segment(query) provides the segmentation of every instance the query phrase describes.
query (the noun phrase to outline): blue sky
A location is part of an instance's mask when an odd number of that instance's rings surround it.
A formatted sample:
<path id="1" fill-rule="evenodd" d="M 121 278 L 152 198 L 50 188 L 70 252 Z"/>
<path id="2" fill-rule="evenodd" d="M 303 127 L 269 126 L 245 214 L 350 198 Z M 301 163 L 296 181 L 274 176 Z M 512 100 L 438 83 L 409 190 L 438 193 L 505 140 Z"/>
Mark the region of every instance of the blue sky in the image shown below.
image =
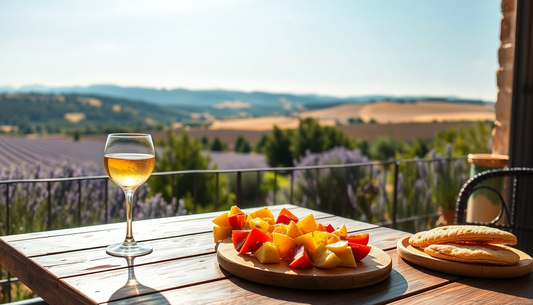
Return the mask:
<path id="1" fill-rule="evenodd" d="M 496 97 L 497 50 L 499 45 L 500 0 L 438 0 L 266 1 L 221 0 L 217 1 L 66 1 L 2 0 L 0 4 L 0 86 L 18 86 L 38 84 L 50 86 L 109 84 L 162 88 L 217 89 L 321 94 L 340 96 L 355 96 L 371 94 L 453 96 L 490 100 Z"/>

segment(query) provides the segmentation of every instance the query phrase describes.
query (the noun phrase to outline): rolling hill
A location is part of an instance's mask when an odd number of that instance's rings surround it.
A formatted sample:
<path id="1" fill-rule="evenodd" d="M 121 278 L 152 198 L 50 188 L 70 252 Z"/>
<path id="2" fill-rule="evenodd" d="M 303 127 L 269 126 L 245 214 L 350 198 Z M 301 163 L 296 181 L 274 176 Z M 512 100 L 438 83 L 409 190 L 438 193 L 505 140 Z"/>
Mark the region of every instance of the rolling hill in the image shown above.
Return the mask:
<path id="1" fill-rule="evenodd" d="M 139 100 L 164 106 L 171 107 L 195 113 L 202 113 L 206 112 L 219 119 L 234 117 L 267 116 L 274 115 L 291 115 L 296 112 L 326 108 L 343 104 L 358 104 L 379 101 L 390 101 L 408 103 L 421 100 L 443 102 L 484 104 L 479 100 L 468 100 L 451 97 L 405 96 L 399 97 L 393 96 L 377 95 L 350 97 L 339 97 L 310 94 L 299 94 L 231 91 L 227 90 L 212 90 L 162 89 L 135 87 L 124 87 L 112 85 L 93 85 L 85 87 L 60 87 L 28 86 L 19 88 L 7 87 L 0 87 L 0 93 L 37 93 L 58 94 L 101 95 L 125 99 Z"/>
<path id="2" fill-rule="evenodd" d="M 70 132 L 77 130 L 83 132 L 102 132 L 106 130 L 147 130 L 154 129 L 159 125 L 167 125 L 190 118 L 190 114 L 184 111 L 143 102 L 96 95 L 65 94 L 61 95 L 43 94 L 1 94 L 0 99 L 0 126 L 9 127 L 20 133 L 49 133 Z"/>

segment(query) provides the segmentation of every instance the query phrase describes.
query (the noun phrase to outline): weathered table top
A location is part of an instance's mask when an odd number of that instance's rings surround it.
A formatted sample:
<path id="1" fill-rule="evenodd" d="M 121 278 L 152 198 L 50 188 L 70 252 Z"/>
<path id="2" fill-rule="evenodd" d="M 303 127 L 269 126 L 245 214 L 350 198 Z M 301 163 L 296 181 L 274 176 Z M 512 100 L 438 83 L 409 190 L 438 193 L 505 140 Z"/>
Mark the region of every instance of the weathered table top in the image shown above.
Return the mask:
<path id="1" fill-rule="evenodd" d="M 346 303 L 369 304 L 394 302 L 408 304 L 417 303 L 470 302 L 479 301 L 483 303 L 530 303 L 533 298 L 533 273 L 515 279 L 476 279 L 441 273 L 416 266 L 398 257 L 396 250 L 397 240 L 411 234 L 289 205 L 270 207 L 274 212 L 286 207 L 300 218 L 312 213 L 320 222 L 338 225 L 345 223 L 350 232 L 368 232 L 373 245 L 386 251 L 392 257 L 393 267 L 391 275 L 387 280 L 369 287 L 340 291 L 307 291 L 281 288 L 254 283 L 233 276 L 218 266 L 212 234 L 212 219 L 221 212 L 139 221 L 133 221 L 134 235 L 137 240 L 150 242 L 154 249 L 152 254 L 136 258 L 129 269 L 127 259 L 108 256 L 104 250 L 107 245 L 121 241 L 125 233 L 125 223 L 112 224 L 0 237 L 0 263 L 46 301 L 51 304 L 134 304 L 138 303 L 171 304 L 244 303 L 267 304 L 292 303 L 319 304 Z"/>

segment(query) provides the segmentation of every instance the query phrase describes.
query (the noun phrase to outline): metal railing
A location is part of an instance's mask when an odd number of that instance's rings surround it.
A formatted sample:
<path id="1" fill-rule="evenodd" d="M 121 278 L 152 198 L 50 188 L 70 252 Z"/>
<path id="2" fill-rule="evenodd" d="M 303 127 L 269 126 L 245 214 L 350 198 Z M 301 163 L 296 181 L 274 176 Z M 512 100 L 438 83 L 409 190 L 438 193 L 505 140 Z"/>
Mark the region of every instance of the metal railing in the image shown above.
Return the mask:
<path id="1" fill-rule="evenodd" d="M 399 223 L 432 217 L 439 214 L 433 213 L 398 218 L 398 195 L 399 189 L 398 180 L 400 172 L 400 166 L 404 164 L 436 162 L 462 160 L 466 157 L 446 158 L 399 160 L 379 162 L 374 161 L 362 163 L 340 164 L 321 165 L 297 167 L 259 168 L 216 170 L 194 170 L 159 172 L 152 173 L 152 176 L 171 176 L 172 197 L 176 198 L 174 183 L 175 175 L 193 175 L 193 192 L 192 196 L 193 204 L 193 213 L 197 212 L 197 176 L 205 174 L 215 174 L 215 191 L 214 210 L 217 211 L 219 207 L 219 174 L 236 174 L 236 181 L 235 202 L 238 207 L 242 204 L 242 173 L 256 173 L 257 179 L 255 205 L 260 206 L 260 197 L 259 193 L 260 183 L 260 174 L 264 172 L 274 172 L 273 187 L 274 194 L 278 193 L 278 174 L 283 174 L 289 176 L 289 203 L 294 205 L 294 183 L 296 171 L 316 171 L 317 175 L 320 170 L 345 169 L 352 168 L 369 167 L 371 176 L 374 168 L 382 168 L 386 172 L 388 168 L 392 167 L 392 182 L 393 187 L 392 196 L 392 212 L 390 220 L 376 224 L 396 228 Z M 10 235 L 10 186 L 20 184 L 45 183 L 47 190 L 47 230 L 52 229 L 52 213 L 53 209 L 51 188 L 53 183 L 77 182 L 77 213 L 76 217 L 78 227 L 82 222 L 82 196 L 82 181 L 93 180 L 101 180 L 104 185 L 104 196 L 105 224 L 110 222 L 109 208 L 109 178 L 105 175 L 100 176 L 94 176 L 63 178 L 37 179 L 27 179 L 0 181 L 0 186 L 4 185 L 5 209 L 5 229 L 6 235 Z M 8 273 L 7 279 L 0 280 L 0 286 L 8 286 L 7 292 L 10 300 L 10 284 L 19 280 Z M 332 210 L 333 204 L 330 199 L 328 203 L 330 213 Z M 273 205 L 277 204 L 275 195 L 273 196 Z M 388 177 L 385 173 L 383 180 Z"/>

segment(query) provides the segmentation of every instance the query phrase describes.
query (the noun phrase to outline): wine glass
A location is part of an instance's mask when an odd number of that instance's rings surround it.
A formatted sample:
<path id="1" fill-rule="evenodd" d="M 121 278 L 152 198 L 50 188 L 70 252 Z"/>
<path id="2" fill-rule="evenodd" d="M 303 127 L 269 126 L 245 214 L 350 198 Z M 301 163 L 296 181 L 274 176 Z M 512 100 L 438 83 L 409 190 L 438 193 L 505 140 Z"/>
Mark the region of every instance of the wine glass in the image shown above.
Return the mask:
<path id="1" fill-rule="evenodd" d="M 124 257 L 132 257 L 144 255 L 151 253 L 153 249 L 149 244 L 137 243 L 133 237 L 132 228 L 132 212 L 134 196 L 136 189 L 145 182 L 150 177 L 155 165 L 155 152 L 151 136 L 147 134 L 123 133 L 108 134 L 104 152 L 104 167 L 110 179 L 124 191 L 127 211 L 127 224 L 126 237 L 123 243 L 114 244 L 107 247 L 106 252 L 110 255 Z"/>

